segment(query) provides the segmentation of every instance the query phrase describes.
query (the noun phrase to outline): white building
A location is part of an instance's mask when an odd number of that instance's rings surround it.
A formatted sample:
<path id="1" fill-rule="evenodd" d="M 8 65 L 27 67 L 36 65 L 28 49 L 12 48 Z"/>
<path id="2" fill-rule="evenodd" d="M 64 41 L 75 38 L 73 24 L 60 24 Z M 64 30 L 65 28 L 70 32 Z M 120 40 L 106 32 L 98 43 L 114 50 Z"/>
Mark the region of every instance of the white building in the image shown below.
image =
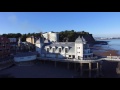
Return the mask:
<path id="1" fill-rule="evenodd" d="M 44 39 L 42 37 L 37 40 L 35 44 L 36 48 L 36 51 L 38 51 L 41 57 L 57 58 L 70 58 L 82 60 L 84 59 L 84 60 L 88 58 L 89 57 L 93 57 L 93 54 L 90 50 L 89 46 L 86 42 L 86 40 L 82 37 L 81 39 L 80 36 L 74 41 L 76 42 L 51 42 L 47 41 L 49 42 L 44 41 Z"/>
<path id="2" fill-rule="evenodd" d="M 58 42 L 59 40 L 59 34 L 54 32 L 47 32 L 49 33 L 45 33 L 41 34 L 45 37 L 43 38 L 50 40 L 52 42 Z"/>

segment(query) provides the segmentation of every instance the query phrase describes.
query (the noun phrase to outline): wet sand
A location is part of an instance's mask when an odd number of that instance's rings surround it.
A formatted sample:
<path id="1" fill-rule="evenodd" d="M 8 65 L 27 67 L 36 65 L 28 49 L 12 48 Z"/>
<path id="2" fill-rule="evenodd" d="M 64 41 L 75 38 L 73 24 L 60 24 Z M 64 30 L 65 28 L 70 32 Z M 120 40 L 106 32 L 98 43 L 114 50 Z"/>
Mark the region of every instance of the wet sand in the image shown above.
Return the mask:
<path id="1" fill-rule="evenodd" d="M 14 66 L 10 68 L 5 69 L 0 71 L 0 76 L 2 75 L 6 76 L 4 75 L 8 75 L 8 77 L 17 78 L 71 78 L 76 75 L 76 72 L 72 70 L 68 70 L 67 68 L 55 67 L 53 66 L 55 65 L 47 64 L 39 63 L 32 66 Z"/>
<path id="2" fill-rule="evenodd" d="M 118 66 L 118 62 L 107 61 L 103 61 L 103 69 L 102 67 L 104 78 L 118 78 L 119 76 L 119 74 L 117 74 L 116 69 Z M 106 56 L 110 56 L 111 53 L 111 56 L 120 56 L 120 54 L 118 50 L 116 50 L 109 48 L 105 47 L 107 48 L 99 47 L 94 47 L 95 50 L 92 52 L 96 55 L 106 57 Z M 97 49 L 97 50 L 96 51 L 96 49 Z M 120 67 L 120 66 L 119 65 L 119 67 Z"/>
<path id="3" fill-rule="evenodd" d="M 118 50 L 115 50 L 111 48 L 107 47 L 106 48 L 104 47 L 94 47 L 93 53 L 96 55 L 100 56 L 104 56 L 102 57 L 107 56 L 111 56 L 109 55 L 114 56 L 120 56 L 120 54 Z"/>

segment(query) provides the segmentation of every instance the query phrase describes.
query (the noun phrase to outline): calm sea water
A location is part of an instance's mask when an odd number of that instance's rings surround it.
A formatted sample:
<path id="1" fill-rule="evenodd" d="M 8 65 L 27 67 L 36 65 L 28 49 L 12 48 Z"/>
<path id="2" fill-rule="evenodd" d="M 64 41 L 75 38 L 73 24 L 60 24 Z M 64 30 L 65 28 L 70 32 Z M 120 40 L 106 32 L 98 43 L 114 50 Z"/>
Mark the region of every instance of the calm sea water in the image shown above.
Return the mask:
<path id="1" fill-rule="evenodd" d="M 120 51 L 120 39 L 113 39 L 109 40 L 103 40 L 105 41 L 109 41 L 108 44 L 109 47 L 113 49 L 118 50 Z"/>

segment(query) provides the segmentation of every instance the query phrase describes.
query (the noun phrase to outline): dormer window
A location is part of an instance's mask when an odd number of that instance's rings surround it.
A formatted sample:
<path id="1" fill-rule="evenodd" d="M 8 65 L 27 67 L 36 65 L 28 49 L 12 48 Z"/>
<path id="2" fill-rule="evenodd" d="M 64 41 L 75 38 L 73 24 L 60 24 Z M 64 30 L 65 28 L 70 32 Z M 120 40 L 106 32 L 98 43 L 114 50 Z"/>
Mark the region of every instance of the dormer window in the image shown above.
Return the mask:
<path id="1" fill-rule="evenodd" d="M 61 53 L 61 48 L 59 48 L 59 53 Z"/>
<path id="2" fill-rule="evenodd" d="M 53 53 L 55 53 L 55 48 L 53 48 Z"/>
<path id="3" fill-rule="evenodd" d="M 49 48 L 47 48 L 47 53 L 49 53 Z"/>
<path id="4" fill-rule="evenodd" d="M 65 48 L 65 53 L 68 53 L 68 48 Z"/>

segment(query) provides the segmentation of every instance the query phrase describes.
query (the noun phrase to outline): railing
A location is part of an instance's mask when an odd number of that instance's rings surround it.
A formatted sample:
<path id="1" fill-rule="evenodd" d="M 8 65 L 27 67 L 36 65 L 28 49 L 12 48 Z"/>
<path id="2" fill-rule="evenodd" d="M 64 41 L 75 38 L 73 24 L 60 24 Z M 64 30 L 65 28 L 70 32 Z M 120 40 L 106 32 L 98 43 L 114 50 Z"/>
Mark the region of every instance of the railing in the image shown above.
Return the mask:
<path id="1" fill-rule="evenodd" d="M 106 58 L 102 58 L 105 60 L 112 61 L 120 61 L 120 56 L 107 56 Z"/>
<path id="2" fill-rule="evenodd" d="M 72 59 L 65 59 L 53 58 L 39 58 L 37 59 L 48 60 L 55 61 L 68 62 L 76 62 L 80 63 L 78 62 L 87 63 L 92 62 L 101 61 L 102 59 L 93 60 L 89 59 L 90 60 L 84 60 Z"/>

